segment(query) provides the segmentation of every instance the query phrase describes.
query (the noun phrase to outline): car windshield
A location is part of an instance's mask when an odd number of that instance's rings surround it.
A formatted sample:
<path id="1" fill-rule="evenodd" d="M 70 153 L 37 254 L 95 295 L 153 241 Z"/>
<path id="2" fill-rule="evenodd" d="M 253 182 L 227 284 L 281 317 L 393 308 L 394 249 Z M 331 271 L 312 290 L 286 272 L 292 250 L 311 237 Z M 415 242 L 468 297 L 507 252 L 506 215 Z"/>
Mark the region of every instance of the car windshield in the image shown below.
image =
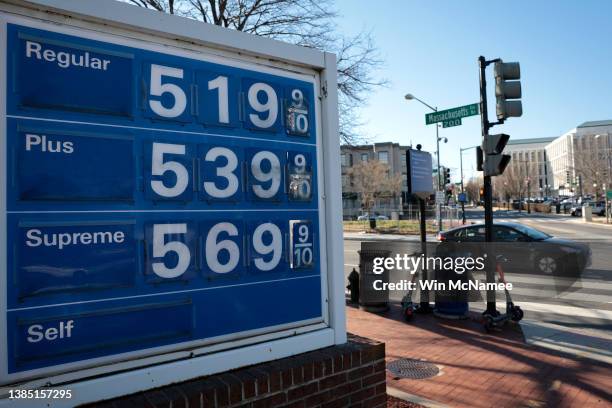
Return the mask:
<path id="1" fill-rule="evenodd" d="M 550 238 L 551 238 L 551 236 L 547 234 L 530 227 L 524 225 L 518 224 L 514 225 L 512 225 L 513 228 L 535 240 L 544 240 Z"/>

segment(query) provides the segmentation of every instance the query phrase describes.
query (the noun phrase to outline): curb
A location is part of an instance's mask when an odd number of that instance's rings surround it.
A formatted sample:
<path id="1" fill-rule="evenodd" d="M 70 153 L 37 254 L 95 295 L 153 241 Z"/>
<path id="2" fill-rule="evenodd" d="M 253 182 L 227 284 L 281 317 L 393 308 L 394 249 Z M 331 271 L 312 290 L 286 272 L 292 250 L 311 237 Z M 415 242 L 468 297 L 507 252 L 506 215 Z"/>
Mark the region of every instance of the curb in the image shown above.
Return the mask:
<path id="1" fill-rule="evenodd" d="M 431 400 L 412 394 L 410 394 L 401 390 L 387 385 L 387 394 L 393 397 L 429 408 L 449 408 L 449 406 L 435 401 Z"/>

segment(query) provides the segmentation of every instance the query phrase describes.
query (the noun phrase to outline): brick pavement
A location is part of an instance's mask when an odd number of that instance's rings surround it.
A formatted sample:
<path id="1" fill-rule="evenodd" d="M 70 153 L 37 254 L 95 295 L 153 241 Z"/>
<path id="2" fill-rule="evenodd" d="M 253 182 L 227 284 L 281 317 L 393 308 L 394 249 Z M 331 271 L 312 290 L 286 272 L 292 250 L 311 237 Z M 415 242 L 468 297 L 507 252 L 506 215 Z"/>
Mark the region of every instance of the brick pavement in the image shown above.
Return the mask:
<path id="1" fill-rule="evenodd" d="M 485 334 L 477 314 L 472 314 L 469 320 L 458 321 L 442 320 L 430 315 L 417 315 L 410 324 L 403 321 L 399 305 L 392 305 L 390 311 L 380 315 L 365 312 L 351 306 L 347 307 L 347 330 L 358 335 L 386 342 L 386 362 L 405 357 L 427 360 L 441 367 L 441 375 L 425 380 L 397 379 L 387 371 L 387 385 L 415 395 L 455 407 L 612 407 L 612 366 L 526 344 L 519 326 L 512 324 L 493 334 Z"/>

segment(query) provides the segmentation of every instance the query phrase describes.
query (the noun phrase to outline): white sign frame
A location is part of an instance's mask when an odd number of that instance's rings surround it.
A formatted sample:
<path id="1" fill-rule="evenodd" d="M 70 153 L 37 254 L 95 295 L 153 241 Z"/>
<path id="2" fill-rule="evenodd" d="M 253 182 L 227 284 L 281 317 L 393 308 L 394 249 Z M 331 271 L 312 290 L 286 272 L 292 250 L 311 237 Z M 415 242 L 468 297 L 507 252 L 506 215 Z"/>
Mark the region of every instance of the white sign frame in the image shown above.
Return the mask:
<path id="1" fill-rule="evenodd" d="M 344 286 L 343 274 L 326 272 L 343 270 L 342 212 L 339 155 L 336 64 L 335 55 L 279 42 L 144 9 L 110 0 L 82 0 L 77 2 L 66 0 L 33 0 L 29 1 L 11 1 L 0 5 L 0 54 L 6 55 L 6 21 L 39 28 L 103 40 L 113 37 L 119 43 L 140 47 L 146 42 L 149 49 L 194 58 L 223 59 L 226 65 L 229 57 L 234 64 L 279 74 L 314 78 L 315 91 L 321 103 L 316 103 L 318 156 L 320 195 L 319 199 L 322 276 L 326 278 L 322 290 L 324 321 L 296 328 L 280 326 L 276 332 L 266 334 L 254 333 L 252 337 L 233 340 L 186 350 L 167 350 L 164 354 L 138 357 L 122 356 L 124 361 L 109 364 L 109 358 L 92 367 L 55 375 L 45 375 L 34 380 L 23 378 L 21 383 L 4 386 L 0 391 L 0 406 L 9 406 L 15 402 L 7 398 L 10 389 L 34 389 L 49 386 L 71 389 L 72 400 L 45 400 L 48 406 L 75 405 L 107 399 L 227 370 L 276 359 L 346 342 Z M 6 173 L 0 171 L 0 259 L 6 259 Z M 6 81 L 0 81 L 0 156 L 6 164 Z M 3 295 L 0 299 L 0 337 L 6 337 L 6 319 L 7 299 Z M 6 376 L 6 349 L 0 356 L 1 376 Z M 6 58 L 0 60 L 0 78 L 6 78 Z M 6 293 L 6 279 L 0 279 L 0 293 Z M 21 401 L 36 407 L 41 400 Z M 0 274 L 6 273 L 4 264 L 0 269 Z M 117 374 L 111 373 L 118 370 L 130 370 Z"/>

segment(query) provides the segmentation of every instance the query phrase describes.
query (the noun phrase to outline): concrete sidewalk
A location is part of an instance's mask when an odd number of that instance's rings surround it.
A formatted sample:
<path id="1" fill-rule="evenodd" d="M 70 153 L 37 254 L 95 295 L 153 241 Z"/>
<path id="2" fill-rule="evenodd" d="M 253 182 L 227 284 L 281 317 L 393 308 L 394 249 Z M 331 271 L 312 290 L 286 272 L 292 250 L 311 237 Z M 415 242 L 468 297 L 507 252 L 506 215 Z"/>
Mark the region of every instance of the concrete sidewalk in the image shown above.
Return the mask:
<path id="1" fill-rule="evenodd" d="M 366 312 L 347 305 L 348 330 L 358 335 L 386 342 L 387 363 L 402 358 L 426 360 L 435 364 L 441 369 L 440 374 L 432 378 L 418 380 L 396 378 L 387 370 L 387 386 L 438 404 L 457 407 L 612 407 L 612 365 L 525 342 L 520 326 L 512 324 L 493 334 L 486 334 L 479 321 L 479 315 L 474 312 L 469 320 L 456 321 L 442 320 L 430 315 L 416 315 L 410 323 L 404 323 L 400 306 L 394 304 L 388 312 L 379 315 Z"/>

